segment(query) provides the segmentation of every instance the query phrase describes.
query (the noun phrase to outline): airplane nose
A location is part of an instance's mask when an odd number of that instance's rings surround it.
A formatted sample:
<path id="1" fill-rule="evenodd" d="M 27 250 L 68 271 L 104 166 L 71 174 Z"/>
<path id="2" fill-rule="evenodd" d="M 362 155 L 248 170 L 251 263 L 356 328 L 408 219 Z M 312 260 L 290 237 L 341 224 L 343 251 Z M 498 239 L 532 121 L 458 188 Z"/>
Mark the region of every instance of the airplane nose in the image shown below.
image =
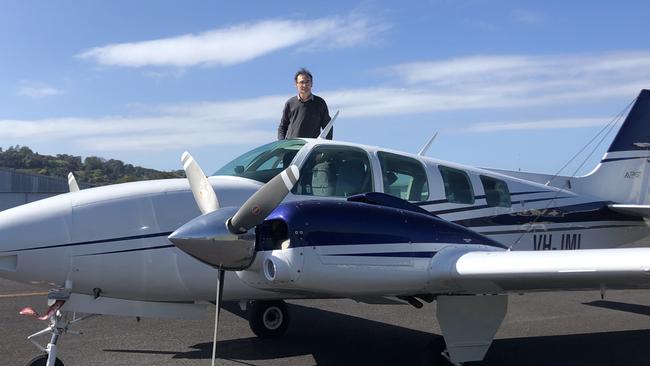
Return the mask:
<path id="1" fill-rule="evenodd" d="M 0 212 L 0 277 L 6 278 L 23 282 L 42 282 L 67 275 L 69 260 L 64 258 L 67 252 L 59 250 L 71 242 L 69 230 L 71 222 L 71 204 L 69 196 L 64 194 L 12 208 Z M 58 272 L 53 277 L 47 277 L 53 272 Z"/>

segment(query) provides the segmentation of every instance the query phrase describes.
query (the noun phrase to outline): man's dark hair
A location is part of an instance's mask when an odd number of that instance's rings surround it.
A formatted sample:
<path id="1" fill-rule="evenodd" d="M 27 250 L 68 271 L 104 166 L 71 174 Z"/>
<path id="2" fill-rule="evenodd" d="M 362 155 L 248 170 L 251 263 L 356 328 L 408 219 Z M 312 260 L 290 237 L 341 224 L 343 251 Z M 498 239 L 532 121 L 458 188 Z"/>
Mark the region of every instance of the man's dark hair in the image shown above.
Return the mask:
<path id="1" fill-rule="evenodd" d="M 294 77 L 294 81 L 297 82 L 297 79 L 299 75 L 308 76 L 311 82 L 312 81 L 313 83 L 313 78 L 311 72 L 305 68 L 303 68 L 305 67 L 301 68 L 295 73 Z"/>

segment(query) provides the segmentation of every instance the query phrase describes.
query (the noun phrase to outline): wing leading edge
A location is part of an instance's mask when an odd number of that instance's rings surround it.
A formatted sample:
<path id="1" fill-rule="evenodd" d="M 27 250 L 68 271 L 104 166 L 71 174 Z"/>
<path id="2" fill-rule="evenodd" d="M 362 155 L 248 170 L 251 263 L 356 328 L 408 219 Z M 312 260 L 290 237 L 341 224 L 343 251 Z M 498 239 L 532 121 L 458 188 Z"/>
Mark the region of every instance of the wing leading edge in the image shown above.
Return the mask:
<path id="1" fill-rule="evenodd" d="M 641 288 L 650 288 L 650 248 L 625 248 L 623 249 L 608 249 L 565 251 L 477 251 L 461 254 L 455 263 L 454 282 L 462 288 L 477 292 L 526 292 L 560 290 L 573 290 Z"/>

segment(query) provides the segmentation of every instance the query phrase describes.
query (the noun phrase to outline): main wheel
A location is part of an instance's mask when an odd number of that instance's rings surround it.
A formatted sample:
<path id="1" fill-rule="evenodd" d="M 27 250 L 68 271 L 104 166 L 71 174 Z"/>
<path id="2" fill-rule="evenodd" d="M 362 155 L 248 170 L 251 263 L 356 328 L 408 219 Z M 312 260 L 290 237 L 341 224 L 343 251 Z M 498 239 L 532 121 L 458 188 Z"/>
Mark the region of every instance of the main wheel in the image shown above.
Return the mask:
<path id="1" fill-rule="evenodd" d="M 36 357 L 35 357 L 26 363 L 25 366 L 46 366 L 47 364 L 48 355 L 47 354 L 43 354 Z M 58 358 L 56 358 L 55 362 L 55 366 L 64 366 L 64 363 Z"/>
<path id="2" fill-rule="evenodd" d="M 250 301 L 249 324 L 253 332 L 260 338 L 276 338 L 284 335 L 288 327 L 290 319 L 286 303 L 281 300 L 276 300 L 272 301 Z"/>

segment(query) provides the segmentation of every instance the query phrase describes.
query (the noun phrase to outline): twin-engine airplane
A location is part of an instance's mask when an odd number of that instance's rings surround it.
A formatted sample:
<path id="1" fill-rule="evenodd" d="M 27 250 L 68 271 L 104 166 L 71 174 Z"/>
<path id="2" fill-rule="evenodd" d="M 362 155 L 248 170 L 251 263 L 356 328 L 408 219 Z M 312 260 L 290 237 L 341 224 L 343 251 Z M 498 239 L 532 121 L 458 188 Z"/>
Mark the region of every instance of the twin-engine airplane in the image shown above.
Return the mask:
<path id="1" fill-rule="evenodd" d="M 46 353 L 29 364 L 63 365 L 56 357 L 57 338 L 68 330 L 71 312 L 133 316 L 193 317 L 204 315 L 206 302 L 213 300 L 217 278 L 217 312 L 223 300 L 249 304 L 249 322 L 254 332 L 261 337 L 278 337 L 287 330 L 289 315 L 283 299 L 307 298 L 402 299 L 419 308 L 423 301 L 437 300 L 437 315 L 452 363 L 482 360 L 506 313 L 508 294 L 536 291 L 650 287 L 650 248 L 611 249 L 648 236 L 650 159 L 650 91 L 643 89 L 603 159 L 591 173 L 582 177 L 561 177 L 475 168 L 386 149 L 323 139 L 292 139 L 270 143 L 244 154 L 207 178 L 189 153 L 182 158 L 188 178 L 120 184 L 76 191 L 0 212 L 0 277 L 53 288 L 48 296 L 51 307 L 41 319 L 50 321 L 50 327 L 28 338 Z M 48 347 L 40 346 L 33 337 L 52 332 Z M 39 316 L 30 307 L 23 312 Z"/>

